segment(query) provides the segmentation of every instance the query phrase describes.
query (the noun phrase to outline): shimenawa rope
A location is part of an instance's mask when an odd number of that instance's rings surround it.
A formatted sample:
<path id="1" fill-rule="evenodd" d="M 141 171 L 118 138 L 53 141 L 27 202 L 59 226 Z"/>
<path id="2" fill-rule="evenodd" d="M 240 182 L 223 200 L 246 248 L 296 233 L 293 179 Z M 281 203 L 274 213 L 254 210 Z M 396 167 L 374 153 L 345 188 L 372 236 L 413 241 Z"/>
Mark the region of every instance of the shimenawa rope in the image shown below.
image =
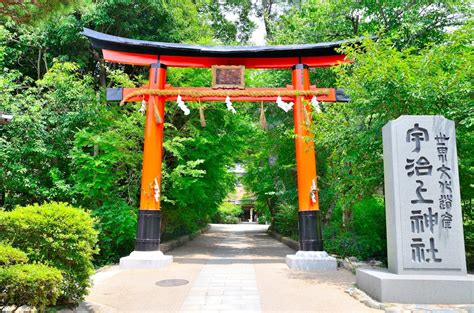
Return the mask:
<path id="1" fill-rule="evenodd" d="M 131 93 L 124 97 L 120 103 L 121 106 L 129 99 L 137 96 L 144 95 L 171 96 L 189 96 L 197 98 L 210 97 L 237 97 L 241 96 L 258 97 L 281 96 L 306 96 L 329 95 L 329 89 L 309 90 L 253 90 L 190 90 L 170 89 L 166 90 L 158 89 L 141 89 Z"/>

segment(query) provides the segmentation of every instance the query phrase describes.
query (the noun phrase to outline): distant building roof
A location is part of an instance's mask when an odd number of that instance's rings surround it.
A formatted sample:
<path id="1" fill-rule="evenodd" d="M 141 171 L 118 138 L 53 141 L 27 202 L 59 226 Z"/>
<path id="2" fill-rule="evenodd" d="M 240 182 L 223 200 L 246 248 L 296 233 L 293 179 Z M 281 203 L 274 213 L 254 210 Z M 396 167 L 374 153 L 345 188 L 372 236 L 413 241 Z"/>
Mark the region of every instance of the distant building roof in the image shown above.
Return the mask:
<path id="1" fill-rule="evenodd" d="M 241 174 L 245 174 L 246 172 L 245 168 L 239 163 L 237 163 L 227 171 L 230 173 Z"/>

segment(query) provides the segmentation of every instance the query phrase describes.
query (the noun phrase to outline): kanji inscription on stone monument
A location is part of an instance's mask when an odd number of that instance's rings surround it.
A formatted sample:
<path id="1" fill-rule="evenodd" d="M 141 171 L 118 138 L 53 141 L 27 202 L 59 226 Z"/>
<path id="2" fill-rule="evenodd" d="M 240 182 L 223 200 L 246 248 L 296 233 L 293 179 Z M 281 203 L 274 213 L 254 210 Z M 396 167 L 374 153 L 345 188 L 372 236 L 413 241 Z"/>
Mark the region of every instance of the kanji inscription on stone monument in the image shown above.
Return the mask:
<path id="1" fill-rule="evenodd" d="M 464 242 L 462 220 L 454 123 L 441 116 L 402 116 L 396 120 L 390 122 L 383 129 L 384 151 L 385 190 L 387 213 L 388 263 L 390 272 L 400 274 L 431 274 L 436 273 L 460 275 L 466 273 Z"/>

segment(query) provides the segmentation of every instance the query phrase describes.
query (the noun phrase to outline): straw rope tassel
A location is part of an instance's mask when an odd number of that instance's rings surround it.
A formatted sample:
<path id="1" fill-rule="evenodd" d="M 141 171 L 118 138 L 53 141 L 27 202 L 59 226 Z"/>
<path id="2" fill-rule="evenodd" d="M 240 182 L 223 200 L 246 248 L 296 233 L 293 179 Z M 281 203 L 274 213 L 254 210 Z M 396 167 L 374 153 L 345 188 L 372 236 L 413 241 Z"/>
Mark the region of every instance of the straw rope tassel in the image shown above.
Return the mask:
<path id="1" fill-rule="evenodd" d="M 201 127 L 206 127 L 206 122 L 205 117 L 204 110 L 202 106 L 199 107 L 199 111 L 200 121 Z"/>
<path id="2" fill-rule="evenodd" d="M 265 113 L 263 105 L 263 102 L 261 102 L 260 113 L 260 124 L 262 128 L 262 129 L 266 129 L 267 127 L 267 125 Z"/>
<path id="3" fill-rule="evenodd" d="M 153 106 L 155 118 L 156 123 L 158 124 L 162 124 L 163 122 L 163 120 L 155 103 L 154 102 Z"/>

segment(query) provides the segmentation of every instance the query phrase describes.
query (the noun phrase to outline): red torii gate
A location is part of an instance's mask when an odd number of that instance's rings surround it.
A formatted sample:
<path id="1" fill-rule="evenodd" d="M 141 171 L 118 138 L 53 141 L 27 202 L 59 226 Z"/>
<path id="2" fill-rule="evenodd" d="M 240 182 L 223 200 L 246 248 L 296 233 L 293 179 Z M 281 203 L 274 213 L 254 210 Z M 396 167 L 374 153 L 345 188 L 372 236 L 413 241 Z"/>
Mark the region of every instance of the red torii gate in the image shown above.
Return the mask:
<path id="1" fill-rule="evenodd" d="M 196 101 L 223 101 L 229 95 L 233 101 L 258 101 L 275 102 L 276 96 L 281 96 L 282 100 L 294 102 L 294 120 L 298 192 L 300 251 L 323 251 L 323 246 L 317 185 L 315 153 L 313 138 L 307 123 L 311 123 L 310 113 L 311 109 L 306 100 L 311 96 L 317 96 L 318 101 L 331 102 L 347 102 L 348 98 L 344 94 L 343 90 L 331 88 L 317 88 L 309 83 L 309 67 L 327 67 L 336 65 L 341 62 L 347 62 L 344 55 L 336 51 L 345 41 L 301 45 L 248 47 L 192 45 L 143 41 L 114 36 L 98 32 L 85 28 L 83 34 L 88 37 L 95 48 L 101 49 L 105 60 L 109 62 L 145 66 L 149 66 L 149 84 L 140 88 L 123 88 L 107 89 L 107 100 L 118 101 L 140 101 L 144 98 L 148 100 L 146 115 L 142 180 L 135 251 L 159 251 L 160 237 L 160 196 L 162 157 L 163 123 L 156 120 L 156 114 L 163 118 L 165 102 L 169 100 L 175 100 L 177 95 L 181 95 L 183 100 Z M 166 84 L 166 67 L 194 67 L 209 68 L 216 65 L 236 65 L 248 68 L 269 69 L 292 69 L 292 85 L 282 88 L 256 88 L 236 89 L 192 88 L 174 87 Z"/>

